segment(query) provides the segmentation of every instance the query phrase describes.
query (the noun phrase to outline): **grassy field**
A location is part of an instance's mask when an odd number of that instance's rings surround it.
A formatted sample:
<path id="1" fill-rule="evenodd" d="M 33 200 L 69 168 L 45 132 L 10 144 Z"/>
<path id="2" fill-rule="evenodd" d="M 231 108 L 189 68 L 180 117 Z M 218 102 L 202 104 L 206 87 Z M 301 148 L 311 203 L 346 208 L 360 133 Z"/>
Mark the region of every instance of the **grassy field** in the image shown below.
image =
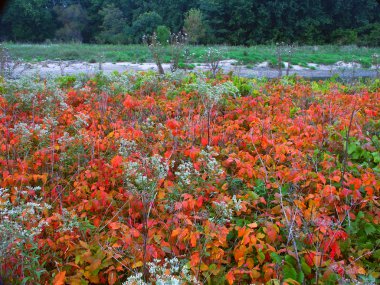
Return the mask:
<path id="1" fill-rule="evenodd" d="M 135 62 L 140 63 L 153 61 L 147 47 L 142 45 L 102 45 L 80 44 L 21 44 L 5 43 L 4 46 L 8 49 L 14 57 L 20 58 L 28 62 L 51 60 L 77 60 L 91 62 L 97 62 L 101 61 L 110 62 Z M 370 67 L 372 63 L 372 57 L 375 53 L 380 54 L 380 48 L 370 48 L 351 46 L 303 46 L 297 47 L 292 57 L 291 62 L 305 67 L 309 63 L 313 63 L 330 65 L 339 61 L 350 62 L 354 61 L 359 62 L 365 67 Z M 276 46 L 254 46 L 250 47 L 238 46 L 217 46 L 222 52 L 224 59 L 235 59 L 240 63 L 246 65 L 251 65 L 266 61 L 276 63 Z M 191 62 L 203 62 L 208 47 L 204 46 L 188 46 L 192 56 Z M 165 62 L 170 62 L 170 47 L 167 47 L 164 58 Z M 282 60 L 288 61 L 286 54 Z"/>

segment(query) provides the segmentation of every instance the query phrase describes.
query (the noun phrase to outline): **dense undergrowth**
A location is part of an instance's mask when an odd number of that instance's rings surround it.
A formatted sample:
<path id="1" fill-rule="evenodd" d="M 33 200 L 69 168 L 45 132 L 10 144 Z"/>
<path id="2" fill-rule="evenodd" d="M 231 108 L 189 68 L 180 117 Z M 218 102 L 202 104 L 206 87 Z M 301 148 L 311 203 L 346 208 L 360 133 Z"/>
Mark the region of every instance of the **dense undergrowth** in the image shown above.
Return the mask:
<path id="1" fill-rule="evenodd" d="M 37 77 L 0 81 L 0 275 L 6 284 L 320 284 L 374 284 L 379 281 L 380 241 L 379 207 L 380 167 L 380 82 L 345 85 L 334 82 L 311 82 L 289 78 L 269 82 L 222 76 L 212 79 L 197 75 L 174 74 L 160 77 L 150 73 L 121 74 L 41 79 Z"/>

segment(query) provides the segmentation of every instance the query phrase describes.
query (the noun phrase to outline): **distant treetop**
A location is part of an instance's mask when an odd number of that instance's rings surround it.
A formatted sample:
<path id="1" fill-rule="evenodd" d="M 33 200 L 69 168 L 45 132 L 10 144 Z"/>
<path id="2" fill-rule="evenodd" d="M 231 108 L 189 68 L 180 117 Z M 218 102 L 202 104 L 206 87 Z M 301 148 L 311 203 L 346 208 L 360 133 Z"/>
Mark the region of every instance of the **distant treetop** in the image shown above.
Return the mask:
<path id="1" fill-rule="evenodd" d="M 140 43 L 143 35 L 155 32 L 158 26 L 164 26 L 174 33 L 185 30 L 189 35 L 190 44 L 225 44 L 240 45 L 263 44 L 281 42 L 296 42 L 300 44 L 324 44 L 329 43 L 380 46 L 380 4 L 375 0 L 316 0 L 312 1 L 296 0 L 169 0 L 154 1 L 142 0 L 11 0 L 0 17 L 0 40 L 22 42 L 77 41 L 89 43 L 106 43 L 117 44 Z"/>

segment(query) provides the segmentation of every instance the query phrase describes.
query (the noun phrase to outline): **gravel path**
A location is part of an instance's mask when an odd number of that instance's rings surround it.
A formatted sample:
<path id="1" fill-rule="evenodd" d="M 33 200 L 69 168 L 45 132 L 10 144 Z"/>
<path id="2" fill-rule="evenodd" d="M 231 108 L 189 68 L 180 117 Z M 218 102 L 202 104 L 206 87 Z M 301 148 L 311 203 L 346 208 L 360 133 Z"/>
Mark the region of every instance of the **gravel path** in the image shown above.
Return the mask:
<path id="1" fill-rule="evenodd" d="M 17 68 L 14 73 L 15 76 L 38 73 L 42 76 L 53 75 L 69 75 L 82 73 L 95 74 L 101 70 L 105 73 L 131 71 L 145 71 L 152 70 L 156 71 L 158 67 L 153 63 L 146 63 L 138 64 L 126 62 L 116 63 L 104 63 L 68 62 L 47 61 L 31 64 Z M 309 64 L 309 68 L 298 66 L 293 66 L 289 71 L 289 75 L 296 74 L 304 78 L 323 79 L 329 78 L 336 74 L 343 78 L 374 77 L 378 76 L 374 68 L 366 69 L 354 64 L 340 62 L 334 65 L 328 66 L 323 65 Z M 221 68 L 224 73 L 232 72 L 237 75 L 249 78 L 276 78 L 279 74 L 278 70 L 269 67 L 267 63 L 262 63 L 250 68 L 243 66 L 236 65 L 236 62 L 232 60 L 221 61 Z M 195 71 L 205 71 L 209 69 L 206 64 L 196 64 Z M 170 64 L 163 64 L 165 71 L 170 71 Z M 282 75 L 286 75 L 286 68 L 283 68 Z M 285 62 L 285 67 L 288 65 Z"/>

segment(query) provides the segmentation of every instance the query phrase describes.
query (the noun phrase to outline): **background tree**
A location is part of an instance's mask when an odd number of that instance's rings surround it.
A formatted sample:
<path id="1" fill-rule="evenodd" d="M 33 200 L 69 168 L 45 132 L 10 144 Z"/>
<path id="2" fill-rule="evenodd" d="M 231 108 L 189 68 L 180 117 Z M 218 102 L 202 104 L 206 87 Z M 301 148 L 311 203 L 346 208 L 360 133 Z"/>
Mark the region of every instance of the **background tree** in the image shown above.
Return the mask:
<path id="1" fill-rule="evenodd" d="M 49 0 L 32 0 L 28 1 L 22 0 L 12 0 L 9 4 L 4 14 L 0 16 L 0 37 L 5 37 L 9 40 L 18 41 L 25 41 L 40 42 L 54 37 L 54 32 L 56 28 L 56 24 L 53 18 L 52 13 L 53 13 L 51 4 Z"/>
<path id="2" fill-rule="evenodd" d="M 87 13 L 80 4 L 73 4 L 67 7 L 61 6 L 55 7 L 55 10 L 58 16 L 58 20 L 62 25 L 56 32 L 56 38 L 65 41 L 76 41 L 81 42 L 83 38 L 82 35 L 82 31 L 85 29 L 87 20 Z"/>
<path id="3" fill-rule="evenodd" d="M 99 13 L 103 19 L 103 23 L 101 27 L 101 31 L 96 38 L 98 42 L 102 43 L 119 44 L 126 42 L 126 38 L 124 32 L 126 25 L 126 20 L 124 17 L 123 13 L 119 8 L 112 4 L 109 4 L 102 9 Z"/>
<path id="4" fill-rule="evenodd" d="M 161 16 L 158 13 L 154 12 L 146 12 L 142 14 L 138 16 L 138 17 L 133 23 L 129 30 L 130 33 L 133 39 L 133 42 L 137 43 L 141 43 L 142 41 L 143 36 L 147 34 L 153 34 L 156 30 L 158 26 L 162 24 L 163 21 Z"/>
<path id="5" fill-rule="evenodd" d="M 169 43 L 171 32 L 170 34 L 170 30 L 167 26 L 161 25 L 159 27 L 158 25 L 156 32 L 157 36 L 157 40 L 163 45 L 167 45 Z"/>
<path id="6" fill-rule="evenodd" d="M 361 45 L 379 45 L 380 6 L 377 0 L 221 0 L 162 0 L 158 1 L 142 0 L 11 0 L 6 10 L 0 17 L 0 40 L 42 42 L 48 39 L 54 40 L 55 36 L 61 40 L 83 40 L 83 42 L 140 43 L 143 34 L 152 34 L 160 24 L 167 26 L 173 34 L 186 29 L 192 43 L 231 44 L 238 45 L 263 44 L 281 42 L 304 44 L 351 43 Z M 201 36 L 197 39 L 191 37 L 191 27 L 198 30 L 193 33 Z M 202 19 L 204 32 L 201 25 L 194 26 Z M 201 37 L 205 31 L 207 36 Z M 121 28 L 123 22 L 126 26 Z"/>
<path id="7" fill-rule="evenodd" d="M 203 22 L 203 15 L 201 10 L 197 9 L 191 9 L 186 13 L 184 21 L 184 30 L 186 33 L 188 37 L 189 42 L 193 44 L 196 44 L 204 38 L 206 32 L 204 20 Z"/>

